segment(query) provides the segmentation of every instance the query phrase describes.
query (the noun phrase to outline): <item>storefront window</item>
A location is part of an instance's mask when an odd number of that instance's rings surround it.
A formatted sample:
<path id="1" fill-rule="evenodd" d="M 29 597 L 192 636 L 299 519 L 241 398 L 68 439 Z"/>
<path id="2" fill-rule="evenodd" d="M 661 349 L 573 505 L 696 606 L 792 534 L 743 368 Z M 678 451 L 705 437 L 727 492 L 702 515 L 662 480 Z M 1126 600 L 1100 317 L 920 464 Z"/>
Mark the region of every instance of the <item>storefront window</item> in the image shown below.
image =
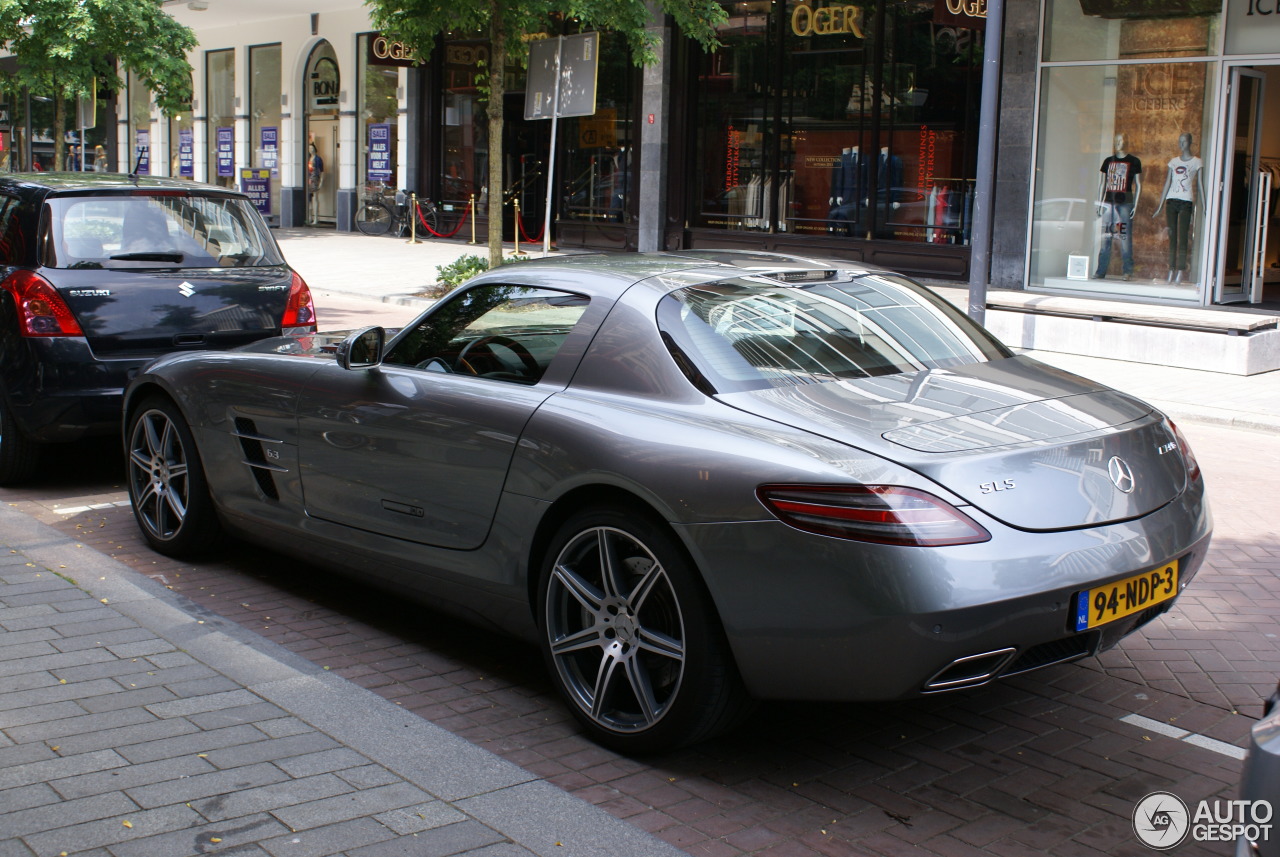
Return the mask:
<path id="1" fill-rule="evenodd" d="M 362 155 L 358 160 L 360 184 L 380 183 L 391 188 L 398 187 L 397 150 L 399 137 L 397 92 L 400 82 L 399 67 L 370 63 L 372 41 L 377 34 L 363 34 L 358 37 L 358 77 L 359 85 L 357 111 L 360 118 L 360 140 Z"/>
<path id="2" fill-rule="evenodd" d="M 206 102 L 207 142 L 206 160 L 209 182 L 231 188 L 235 183 L 235 125 L 234 102 L 235 85 L 234 66 L 234 50 L 209 51 L 206 55 Z"/>
<path id="3" fill-rule="evenodd" d="M 397 150 L 399 137 L 397 91 L 400 84 L 399 67 L 371 63 L 371 41 L 377 38 L 376 34 L 363 34 L 358 37 L 357 55 L 359 59 L 358 74 L 359 87 L 357 108 L 360 119 L 360 141 L 363 156 L 358 158 L 360 184 L 380 183 L 393 188 L 398 188 Z"/>
<path id="4" fill-rule="evenodd" d="M 280 132 L 282 125 L 281 93 L 282 89 L 281 58 L 281 45 L 276 44 L 249 47 L 250 101 L 250 143 L 253 167 L 269 171 L 270 192 L 268 210 L 263 213 L 274 218 L 280 212 Z"/>
<path id="5" fill-rule="evenodd" d="M 194 179 L 194 125 L 192 111 L 188 109 L 169 117 L 169 159 L 171 167 L 170 175 L 182 179 Z"/>
<path id="6" fill-rule="evenodd" d="M 1045 8 L 1045 46 L 1043 60 L 1051 62 L 1206 56 L 1216 53 L 1221 0 L 1047 0 Z"/>
<path id="7" fill-rule="evenodd" d="M 697 176 L 695 225 L 735 230 L 842 236 L 967 245 L 973 193 L 983 18 L 937 19 L 934 2 L 886 0 L 878 6 L 838 6 L 795 0 L 784 5 L 759 2 L 726 4 L 730 19 L 718 34 L 725 47 L 703 59 L 697 87 Z M 875 45 L 877 7 L 884 16 L 882 46 Z"/>
<path id="8" fill-rule="evenodd" d="M 622 222 L 628 211 L 635 154 L 631 134 L 633 101 L 634 65 L 624 39 L 616 33 L 600 33 L 596 110 L 594 115 L 563 120 L 559 130 L 564 144 L 558 183 L 562 204 L 559 215 L 562 220 L 593 222 Z"/>
<path id="9" fill-rule="evenodd" d="M 488 156 L 488 123 L 486 103 L 477 84 L 477 77 L 487 65 L 489 54 L 488 42 L 479 40 L 449 40 L 445 45 L 443 100 L 443 130 L 441 199 L 445 205 L 465 205 L 473 193 L 477 195 L 477 213 L 485 215 L 487 208 Z"/>
<path id="10" fill-rule="evenodd" d="M 713 53 L 703 55 L 696 89 L 698 125 L 696 130 L 697 166 L 694 170 L 695 225 L 735 230 L 769 230 L 770 223 L 766 216 L 767 194 L 761 192 L 772 173 L 769 168 L 772 153 L 766 146 L 774 141 L 772 100 L 763 96 L 770 83 L 770 58 L 775 52 L 777 25 L 769 20 L 771 3 L 759 1 L 724 5 L 730 19 L 716 33 L 722 46 Z"/>
<path id="11" fill-rule="evenodd" d="M 152 150 L 151 131 L 151 93 L 142 78 L 132 71 L 127 76 L 128 96 L 129 170 L 138 174 L 150 174 Z"/>
<path id="12" fill-rule="evenodd" d="M 1207 112 L 1213 89 L 1213 66 L 1207 62 L 1053 67 L 1043 71 L 1036 183 L 1030 254 L 1030 285 L 1043 287 L 1192 299 L 1196 298 L 1205 237 L 1206 186 L 1204 133 L 1212 127 Z"/>

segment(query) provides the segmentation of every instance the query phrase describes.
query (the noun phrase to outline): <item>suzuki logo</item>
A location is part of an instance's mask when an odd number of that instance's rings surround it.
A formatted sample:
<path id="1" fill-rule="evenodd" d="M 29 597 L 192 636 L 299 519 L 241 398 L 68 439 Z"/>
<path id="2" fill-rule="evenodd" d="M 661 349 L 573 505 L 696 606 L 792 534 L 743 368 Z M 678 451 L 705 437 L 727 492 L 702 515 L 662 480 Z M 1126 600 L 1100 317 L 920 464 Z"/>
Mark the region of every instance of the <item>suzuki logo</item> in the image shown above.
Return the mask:
<path id="1" fill-rule="evenodd" d="M 1108 472 L 1111 480 L 1120 491 L 1127 494 L 1132 493 L 1135 487 L 1135 480 L 1131 470 L 1125 461 L 1117 456 L 1112 456 L 1108 463 Z"/>
<path id="2" fill-rule="evenodd" d="M 184 281 L 180 286 L 178 290 L 181 295 L 188 298 L 194 295 L 196 291 L 193 285 L 186 281 Z"/>

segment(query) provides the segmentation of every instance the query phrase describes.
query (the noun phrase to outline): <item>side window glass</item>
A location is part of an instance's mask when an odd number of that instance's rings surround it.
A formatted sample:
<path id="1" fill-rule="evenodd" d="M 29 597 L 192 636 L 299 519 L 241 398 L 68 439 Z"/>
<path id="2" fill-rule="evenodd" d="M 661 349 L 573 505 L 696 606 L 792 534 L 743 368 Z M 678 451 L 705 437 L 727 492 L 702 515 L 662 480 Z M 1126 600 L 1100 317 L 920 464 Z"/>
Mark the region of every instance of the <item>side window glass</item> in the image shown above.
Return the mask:
<path id="1" fill-rule="evenodd" d="M 22 264 L 25 244 L 23 229 L 23 219 L 20 215 L 20 204 L 16 198 L 0 195 L 0 265 L 15 265 Z"/>
<path id="2" fill-rule="evenodd" d="M 394 345 L 383 363 L 448 374 L 459 374 L 529 385 L 538 383 L 588 305 L 588 298 L 576 294 L 521 286 L 489 285 L 470 289 L 440 306 Z"/>

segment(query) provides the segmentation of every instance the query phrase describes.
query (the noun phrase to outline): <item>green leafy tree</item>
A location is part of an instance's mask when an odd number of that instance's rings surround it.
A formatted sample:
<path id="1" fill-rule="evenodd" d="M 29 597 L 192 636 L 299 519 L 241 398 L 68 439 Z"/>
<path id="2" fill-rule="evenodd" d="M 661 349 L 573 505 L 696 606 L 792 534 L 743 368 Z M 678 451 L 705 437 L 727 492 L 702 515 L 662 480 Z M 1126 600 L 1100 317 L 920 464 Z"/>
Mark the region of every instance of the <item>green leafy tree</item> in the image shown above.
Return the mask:
<path id="1" fill-rule="evenodd" d="M 669 13 L 683 33 L 709 50 L 717 47 L 716 28 L 727 16 L 717 0 L 655 0 L 648 4 L 639 0 L 456 0 L 446 3 L 435 0 L 365 0 L 375 25 L 390 38 L 406 43 L 424 61 L 430 54 L 440 33 L 486 33 L 491 47 L 486 79 L 489 154 L 488 197 L 490 204 L 488 242 L 490 265 L 502 262 L 502 220 L 500 204 L 503 197 L 502 165 L 504 72 L 509 58 L 523 62 L 527 57 L 527 35 L 547 31 L 553 19 L 576 20 L 584 30 L 599 29 L 620 33 L 626 38 L 637 66 L 655 63 L 658 36 L 652 29 L 654 14 Z"/>
<path id="2" fill-rule="evenodd" d="M 191 100 L 191 67 L 185 55 L 198 44 L 193 32 L 163 11 L 156 0 L 0 0 L 0 44 L 18 60 L 14 83 L 54 101 L 55 169 L 64 167 L 64 141 L 68 120 L 67 102 L 80 97 L 96 97 L 95 86 L 118 89 L 117 65 L 137 74 L 151 90 L 159 107 L 167 114 L 178 112 Z"/>

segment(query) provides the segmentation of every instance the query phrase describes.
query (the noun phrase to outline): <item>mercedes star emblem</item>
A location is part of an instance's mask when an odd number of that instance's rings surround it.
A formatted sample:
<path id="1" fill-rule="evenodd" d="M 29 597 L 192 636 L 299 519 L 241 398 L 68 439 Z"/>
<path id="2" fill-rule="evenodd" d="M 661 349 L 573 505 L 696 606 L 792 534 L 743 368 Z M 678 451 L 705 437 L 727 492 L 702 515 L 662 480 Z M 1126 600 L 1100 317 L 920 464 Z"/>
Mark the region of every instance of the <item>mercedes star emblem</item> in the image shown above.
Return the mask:
<path id="1" fill-rule="evenodd" d="M 1132 493 L 1135 487 L 1135 481 L 1132 471 L 1126 462 L 1117 456 L 1112 456 L 1108 463 L 1108 472 L 1111 480 L 1120 491 L 1127 494 Z"/>

